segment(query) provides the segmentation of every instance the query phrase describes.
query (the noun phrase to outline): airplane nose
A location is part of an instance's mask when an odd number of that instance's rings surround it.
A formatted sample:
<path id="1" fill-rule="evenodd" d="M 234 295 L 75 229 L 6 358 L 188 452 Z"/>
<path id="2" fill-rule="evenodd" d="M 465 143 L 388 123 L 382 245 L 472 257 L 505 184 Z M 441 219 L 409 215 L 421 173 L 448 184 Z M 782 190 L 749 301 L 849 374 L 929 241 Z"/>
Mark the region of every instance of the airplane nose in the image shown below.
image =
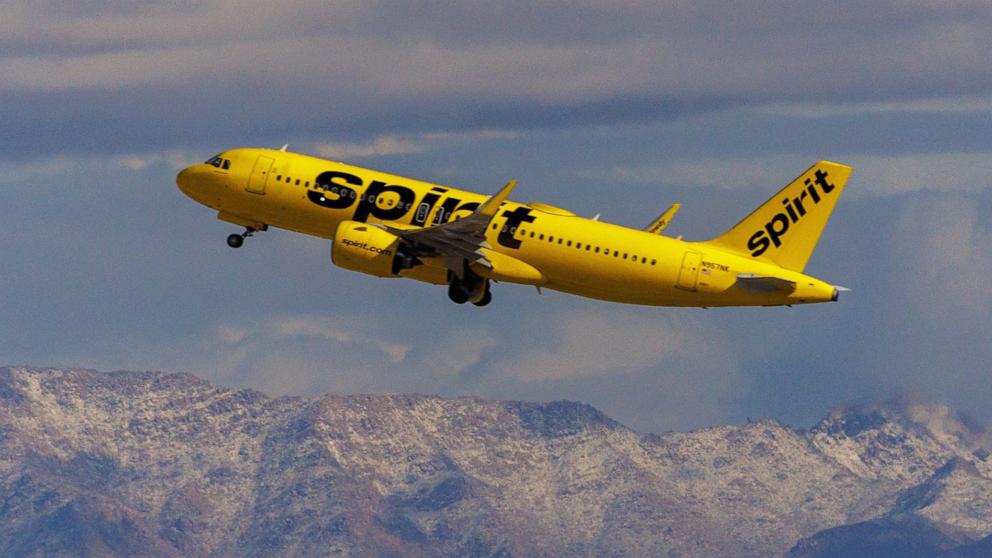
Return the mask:
<path id="1" fill-rule="evenodd" d="M 176 180 L 178 186 L 180 190 L 188 195 L 190 195 L 192 188 L 192 171 L 188 167 L 178 173 Z"/>

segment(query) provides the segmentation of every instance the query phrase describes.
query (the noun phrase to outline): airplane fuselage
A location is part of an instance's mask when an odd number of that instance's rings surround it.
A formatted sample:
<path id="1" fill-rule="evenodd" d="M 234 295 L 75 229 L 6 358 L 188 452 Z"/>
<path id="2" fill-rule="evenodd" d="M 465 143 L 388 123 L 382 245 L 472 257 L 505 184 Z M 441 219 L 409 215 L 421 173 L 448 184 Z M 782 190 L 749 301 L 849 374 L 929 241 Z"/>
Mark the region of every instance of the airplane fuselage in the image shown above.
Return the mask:
<path id="1" fill-rule="evenodd" d="M 837 292 L 832 285 L 749 254 L 746 249 L 730 250 L 705 242 L 691 242 L 582 217 L 565 210 L 539 203 L 522 204 L 506 200 L 486 228 L 483 249 L 493 266 L 470 264 L 473 272 L 486 279 L 527 284 L 607 301 L 658 306 L 739 306 L 796 304 L 836 300 Z M 471 215 L 489 196 L 289 152 L 265 149 L 245 148 L 226 151 L 212 161 L 187 168 L 177 178 L 180 189 L 191 198 L 218 211 L 218 218 L 258 231 L 270 226 L 333 240 L 341 222 L 349 221 L 406 230 L 420 229 L 448 223 Z M 450 257 L 424 257 L 423 267 L 439 273 L 405 272 L 396 274 L 435 283 L 447 282 L 444 270 L 451 267 Z M 772 277 L 793 284 L 792 290 L 742 287 L 741 276 Z"/>

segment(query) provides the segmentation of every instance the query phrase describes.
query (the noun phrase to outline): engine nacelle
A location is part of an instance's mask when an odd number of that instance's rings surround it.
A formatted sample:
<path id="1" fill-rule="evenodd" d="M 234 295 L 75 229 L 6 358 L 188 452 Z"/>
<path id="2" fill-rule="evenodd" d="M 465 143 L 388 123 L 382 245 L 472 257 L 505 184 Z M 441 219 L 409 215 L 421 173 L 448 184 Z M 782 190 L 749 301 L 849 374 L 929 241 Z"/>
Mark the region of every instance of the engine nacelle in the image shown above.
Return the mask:
<path id="1" fill-rule="evenodd" d="M 379 228 L 361 222 L 346 220 L 338 225 L 334 239 L 331 254 L 333 263 L 343 268 L 381 277 L 395 277 L 398 270 L 394 271 L 394 261 L 397 256 L 400 245 L 399 237 Z"/>
<path id="2" fill-rule="evenodd" d="M 357 221 L 346 220 L 339 224 L 332 244 L 331 257 L 334 264 L 346 269 L 380 277 L 405 277 L 436 284 L 447 284 L 447 269 L 430 264 L 440 263 L 431 261 L 425 262 L 407 253 L 400 238 L 393 234 L 380 228 Z"/>

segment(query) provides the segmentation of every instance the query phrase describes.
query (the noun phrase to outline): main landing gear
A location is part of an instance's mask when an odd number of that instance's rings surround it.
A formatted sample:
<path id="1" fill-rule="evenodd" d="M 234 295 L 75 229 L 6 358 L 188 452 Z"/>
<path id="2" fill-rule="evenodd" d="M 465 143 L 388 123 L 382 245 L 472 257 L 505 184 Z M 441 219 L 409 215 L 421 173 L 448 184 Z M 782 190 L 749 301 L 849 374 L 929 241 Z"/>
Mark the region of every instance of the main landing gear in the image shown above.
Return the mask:
<path id="1" fill-rule="evenodd" d="M 230 248 L 238 248 L 242 246 L 245 239 L 254 235 L 257 229 L 250 227 L 246 227 L 245 232 L 241 234 L 232 234 L 227 237 L 227 243 Z"/>
<path id="2" fill-rule="evenodd" d="M 450 300 L 458 304 L 469 302 L 480 307 L 488 305 L 492 300 L 489 280 L 481 277 L 468 268 L 467 262 L 464 262 L 461 275 L 449 270 L 449 280 L 448 295 Z"/>

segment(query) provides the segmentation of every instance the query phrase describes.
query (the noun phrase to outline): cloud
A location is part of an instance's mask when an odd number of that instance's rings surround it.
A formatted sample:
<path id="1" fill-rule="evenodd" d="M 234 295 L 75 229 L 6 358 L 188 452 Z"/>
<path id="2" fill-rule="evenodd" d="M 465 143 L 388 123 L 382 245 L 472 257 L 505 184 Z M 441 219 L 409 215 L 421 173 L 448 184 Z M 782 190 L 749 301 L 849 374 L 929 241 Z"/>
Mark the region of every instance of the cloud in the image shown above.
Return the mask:
<path id="1" fill-rule="evenodd" d="M 575 377 L 627 374 L 664 366 L 680 358 L 698 360 L 701 355 L 713 355 L 723 343 L 721 334 L 698 320 L 689 319 L 678 322 L 664 318 L 646 318 L 635 313 L 620 311 L 593 314 L 577 313 L 558 317 L 549 341 L 531 345 L 506 357 L 493 366 L 498 374 L 513 377 L 526 382 L 553 380 Z"/>
<path id="2" fill-rule="evenodd" d="M 965 97 L 987 98 L 992 91 L 992 62 L 982 54 L 992 47 L 987 30 L 992 14 L 984 2 L 888 3 L 882 8 L 853 4 L 795 9 L 788 3 L 772 2 L 758 8 L 705 2 L 692 4 L 633 2 L 605 7 L 591 1 L 565 5 L 557 1 L 518 4 L 512 9 L 478 3 L 409 3 L 402 6 L 354 2 L 253 5 L 251 17 L 233 17 L 230 1 L 199 3 L 149 3 L 139 8 L 91 6 L 85 10 L 23 2 L 5 6 L 0 23 L 0 110 L 19 107 L 0 143 L 15 145 L 28 129 L 49 139 L 32 146 L 34 150 L 88 146 L 104 150 L 134 149 L 134 130 L 148 130 L 142 140 L 167 149 L 190 143 L 187 137 L 278 137 L 319 138 L 334 130 L 328 149 L 367 156 L 416 150 L 398 138 L 407 133 L 486 129 L 519 129 L 667 119 L 722 107 L 759 107 L 766 104 L 841 105 Z M 362 141 L 375 135 L 395 140 Z"/>
<path id="3" fill-rule="evenodd" d="M 690 348 L 691 337 L 664 322 L 654 322 L 630 317 L 593 315 L 575 315 L 560 319 L 552 342 L 530 347 L 509 358 L 498 366 L 499 373 L 527 381 L 551 380 L 575 376 L 593 376 L 628 373 L 657 365 Z"/>
<path id="4" fill-rule="evenodd" d="M 411 347 L 406 344 L 391 342 L 376 336 L 373 328 L 368 328 L 368 321 L 334 319 L 320 316 L 294 316 L 292 317 L 280 318 L 256 330 L 256 334 L 275 336 L 275 340 L 285 340 L 297 338 L 314 338 L 362 348 L 371 348 L 380 352 L 393 364 L 402 363 Z"/>
<path id="5" fill-rule="evenodd" d="M 855 186 L 849 190 L 849 197 L 870 196 L 890 196 L 918 192 L 974 193 L 992 189 L 992 152 L 965 153 L 951 152 L 887 156 L 883 155 L 843 154 L 832 158 L 855 168 L 849 183 Z M 604 168 L 590 167 L 576 170 L 575 174 L 583 179 L 629 183 L 656 183 L 690 188 L 737 189 L 774 192 L 775 188 L 783 186 L 797 176 L 814 160 L 799 161 L 795 155 L 771 154 L 745 158 L 731 157 L 671 160 L 667 162 L 617 166 Z"/>
<path id="6" fill-rule="evenodd" d="M 335 160 L 342 160 L 407 154 L 420 152 L 425 149 L 424 145 L 413 140 L 394 136 L 380 136 L 370 142 L 362 143 L 345 143 L 341 142 L 329 143 L 318 143 L 313 145 L 313 151 L 318 156 Z"/>
<path id="7" fill-rule="evenodd" d="M 848 103 L 770 103 L 756 109 L 761 112 L 771 114 L 805 118 L 821 118 L 835 116 L 868 114 L 875 113 L 987 113 L 992 112 L 992 98 L 987 95 L 957 96 L 950 95 L 945 97 L 910 99 L 893 99 L 882 101 L 856 101 Z"/>
<path id="8" fill-rule="evenodd" d="M 864 303 L 873 310 L 862 317 L 874 332 L 869 360 L 864 366 L 885 384 L 918 390 L 937 401 L 955 402 L 955 406 L 988 416 L 988 401 L 992 396 L 992 387 L 987 381 L 989 354 L 987 333 L 992 327 L 992 287 L 987 280 L 992 271 L 992 233 L 984 217 L 983 198 L 970 195 L 915 197 L 903 203 L 896 220 L 877 232 L 876 238 L 883 239 L 872 276 L 879 284 Z"/>
<path id="9" fill-rule="evenodd" d="M 896 250 L 893 255 L 898 262 L 897 266 L 905 270 L 907 282 L 904 293 L 907 299 L 917 301 L 910 307 L 926 313 L 928 318 L 922 323 L 941 324 L 951 322 L 973 325 L 969 331 L 977 331 L 992 318 L 992 284 L 986 279 L 992 275 L 992 231 L 979 208 L 981 203 L 977 198 L 956 196 L 952 198 L 913 201 L 907 208 L 895 226 Z"/>
<path id="10" fill-rule="evenodd" d="M 495 140 L 509 140 L 519 137 L 518 133 L 508 131 L 489 129 L 482 129 L 466 132 L 441 132 L 399 135 L 388 135 L 378 136 L 367 142 L 317 142 L 310 145 L 311 149 L 315 155 L 341 161 L 351 159 L 361 159 L 409 154 L 435 150 L 456 145 L 463 145 Z"/>
<path id="11" fill-rule="evenodd" d="M 974 153 L 941 153 L 878 157 L 860 157 L 852 155 L 850 159 L 858 175 L 857 181 L 864 186 L 864 191 L 870 195 L 888 195 L 918 192 L 975 193 L 992 189 L 992 152 Z"/>

